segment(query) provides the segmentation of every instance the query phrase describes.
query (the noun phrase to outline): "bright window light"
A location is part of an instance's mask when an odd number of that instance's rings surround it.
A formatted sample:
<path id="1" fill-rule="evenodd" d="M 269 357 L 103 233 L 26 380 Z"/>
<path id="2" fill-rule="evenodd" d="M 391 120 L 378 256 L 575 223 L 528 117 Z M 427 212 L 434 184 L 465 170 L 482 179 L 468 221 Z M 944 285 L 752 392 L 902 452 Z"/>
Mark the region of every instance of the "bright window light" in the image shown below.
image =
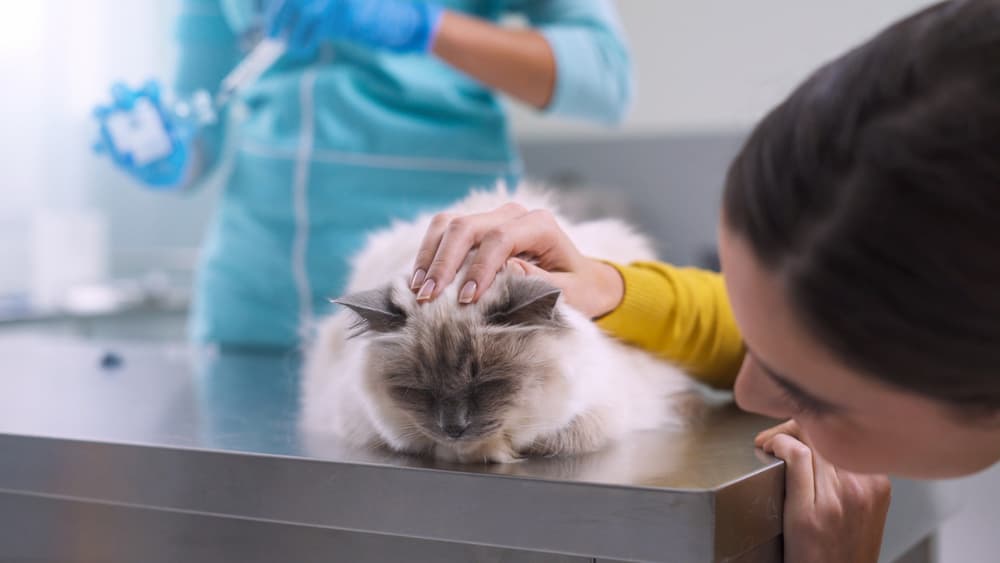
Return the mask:
<path id="1" fill-rule="evenodd" d="M 45 3 L 40 1 L 26 1 L 4 0 L 3 5 L 3 15 L 0 19 L 0 59 L 8 59 L 35 52 L 41 47 L 44 21 Z"/>

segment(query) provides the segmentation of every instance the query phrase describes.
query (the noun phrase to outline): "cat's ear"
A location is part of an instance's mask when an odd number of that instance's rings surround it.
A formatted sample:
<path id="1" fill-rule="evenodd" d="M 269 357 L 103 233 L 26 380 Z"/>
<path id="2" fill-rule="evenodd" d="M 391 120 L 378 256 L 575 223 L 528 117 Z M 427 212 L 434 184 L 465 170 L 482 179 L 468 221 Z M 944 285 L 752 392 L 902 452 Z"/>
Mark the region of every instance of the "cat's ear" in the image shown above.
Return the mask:
<path id="1" fill-rule="evenodd" d="M 507 298 L 500 301 L 489 308 L 486 313 L 486 319 L 489 324 L 509 326 L 530 326 L 555 328 L 564 327 L 565 323 L 556 308 L 560 296 L 561 290 L 539 279 L 538 278 L 515 278 L 509 281 Z"/>
<path id="2" fill-rule="evenodd" d="M 364 291 L 334 299 L 333 302 L 347 307 L 360 317 L 361 321 L 356 328 L 360 329 L 359 333 L 369 330 L 382 333 L 394 332 L 403 328 L 406 323 L 406 313 L 392 301 L 392 285 L 387 285 L 380 288 Z"/>

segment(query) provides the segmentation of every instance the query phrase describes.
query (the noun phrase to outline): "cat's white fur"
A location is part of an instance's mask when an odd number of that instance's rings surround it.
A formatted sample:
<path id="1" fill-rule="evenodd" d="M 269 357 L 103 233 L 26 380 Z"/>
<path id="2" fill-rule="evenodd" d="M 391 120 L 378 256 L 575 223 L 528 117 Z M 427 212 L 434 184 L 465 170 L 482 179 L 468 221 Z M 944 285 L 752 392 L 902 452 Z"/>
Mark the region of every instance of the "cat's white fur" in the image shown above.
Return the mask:
<path id="1" fill-rule="evenodd" d="M 439 445 L 435 451 L 438 458 L 465 461 L 511 462 L 533 445 L 549 441 L 559 453 L 576 453 L 597 448 L 632 431 L 683 422 L 677 404 L 688 401 L 694 383 L 670 363 L 622 343 L 602 332 L 593 322 L 560 300 L 557 310 L 573 329 L 545 344 L 556 348 L 558 385 L 550 385 L 526 398 L 505 429 L 505 439 L 482 445 L 473 451 L 458 451 Z M 428 445 L 413 436 L 412 427 L 386 397 L 373 392 L 362 376 L 368 339 L 351 337 L 352 313 L 343 310 L 322 322 L 309 354 L 303 384 L 303 424 L 309 431 L 332 432 L 345 441 L 360 445 L 384 444 L 398 451 L 416 451 Z M 353 262 L 353 273 L 347 288 L 347 294 L 379 287 L 394 279 L 397 294 L 410 293 L 406 286 L 416 252 L 433 216 L 424 215 L 411 222 L 400 222 L 372 235 Z M 556 215 L 557 221 L 584 255 L 623 263 L 655 259 L 648 241 L 616 219 L 575 224 Z M 476 192 L 446 212 L 457 215 L 489 211 L 513 201 L 529 209 L 546 209 L 555 213 L 554 205 L 544 191 L 521 185 L 513 195 L 501 186 L 491 191 Z M 441 314 L 456 314 L 457 284 L 453 284 L 431 305 L 441 309 Z M 571 437 L 569 424 L 576 419 Z"/>

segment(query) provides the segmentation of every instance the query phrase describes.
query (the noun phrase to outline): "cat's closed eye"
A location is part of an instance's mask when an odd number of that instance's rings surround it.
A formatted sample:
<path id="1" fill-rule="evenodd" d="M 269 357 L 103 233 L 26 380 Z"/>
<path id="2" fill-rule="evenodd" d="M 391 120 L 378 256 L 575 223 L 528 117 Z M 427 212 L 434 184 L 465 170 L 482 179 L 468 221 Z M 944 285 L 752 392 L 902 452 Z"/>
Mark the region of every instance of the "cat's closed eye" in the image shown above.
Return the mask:
<path id="1" fill-rule="evenodd" d="M 504 402 L 511 396 L 514 390 L 514 385 L 512 381 L 508 379 L 488 379 L 483 381 L 478 382 L 471 390 L 472 400 L 478 404 L 482 405 L 486 405 Z"/>
<path id="2" fill-rule="evenodd" d="M 392 386 L 389 391 L 391 396 L 396 400 L 402 403 L 407 403 L 419 407 L 426 408 L 434 404 L 435 398 L 431 392 L 425 389 L 409 386 L 401 386 Z"/>

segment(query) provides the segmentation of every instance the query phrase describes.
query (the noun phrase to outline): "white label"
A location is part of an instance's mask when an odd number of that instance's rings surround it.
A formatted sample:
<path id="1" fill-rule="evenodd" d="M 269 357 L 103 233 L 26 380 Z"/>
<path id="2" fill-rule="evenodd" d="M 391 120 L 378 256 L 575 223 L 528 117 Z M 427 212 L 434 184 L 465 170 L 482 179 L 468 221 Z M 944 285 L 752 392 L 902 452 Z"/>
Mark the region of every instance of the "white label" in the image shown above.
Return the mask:
<path id="1" fill-rule="evenodd" d="M 107 128 L 117 151 L 123 155 L 130 154 L 134 163 L 139 167 L 169 156 L 172 151 L 172 144 L 158 111 L 148 99 L 140 99 L 130 111 L 117 111 L 107 119 Z"/>

